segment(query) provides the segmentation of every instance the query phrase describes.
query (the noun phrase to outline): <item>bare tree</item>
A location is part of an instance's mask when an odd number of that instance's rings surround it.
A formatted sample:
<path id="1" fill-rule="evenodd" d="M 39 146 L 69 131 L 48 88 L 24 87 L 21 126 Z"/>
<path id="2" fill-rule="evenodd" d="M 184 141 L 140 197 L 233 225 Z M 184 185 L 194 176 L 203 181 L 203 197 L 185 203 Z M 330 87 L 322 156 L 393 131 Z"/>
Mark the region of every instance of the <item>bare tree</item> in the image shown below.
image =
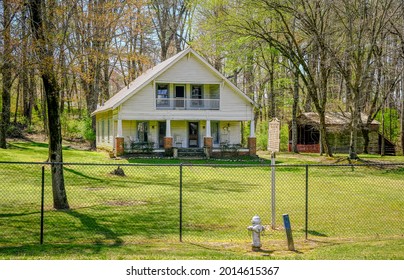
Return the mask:
<path id="1" fill-rule="evenodd" d="M 288 59 L 300 76 L 301 80 L 305 86 L 317 112 L 319 114 L 320 124 L 321 145 L 322 149 L 327 155 L 332 156 L 332 152 L 329 146 L 327 135 L 325 120 L 325 116 L 327 100 L 327 94 L 328 78 L 330 74 L 331 68 L 330 58 L 326 49 L 326 41 L 331 28 L 329 5 L 321 6 L 319 1 L 315 0 L 311 1 L 284 1 L 261 0 L 257 1 L 246 1 L 243 7 L 238 9 L 235 16 L 231 16 L 223 24 L 229 27 L 231 31 L 242 36 L 250 36 L 266 42 L 271 46 L 279 51 L 284 57 Z M 268 24 L 272 21 L 277 21 L 274 25 Z M 254 14 L 261 15 L 255 18 Z M 246 13 L 240 14 L 242 10 Z M 314 59 L 309 61 L 309 57 Z"/>
<path id="2" fill-rule="evenodd" d="M 11 32 L 11 25 L 12 15 L 11 2 L 8 0 L 3 0 L 3 18 L 2 22 L 3 28 L 2 34 L 3 42 L 3 61 L 1 69 L 2 75 L 2 107 L 0 125 L 0 148 L 6 149 L 7 147 L 6 136 L 7 138 L 7 131 L 10 124 L 10 108 L 12 80 L 12 55 Z"/>
<path id="3" fill-rule="evenodd" d="M 191 1 L 187 0 L 152 0 L 150 3 L 151 11 L 153 11 L 153 23 L 156 30 L 160 45 L 161 53 L 160 58 L 162 61 L 167 59 L 171 47 L 172 49 L 170 53 L 182 51 L 186 35 L 188 19 L 191 12 Z"/>
<path id="4" fill-rule="evenodd" d="M 49 15 L 55 12 L 55 7 L 56 3 L 52 1 L 38 0 L 31 0 L 29 4 L 31 23 L 31 27 L 34 39 L 34 43 L 36 55 L 45 93 L 47 109 L 49 136 L 49 156 L 48 160 L 52 163 L 51 167 L 52 177 L 53 203 L 55 209 L 69 209 L 65 187 L 62 162 L 63 162 L 61 129 L 60 116 L 60 88 L 56 74 L 55 68 L 53 38 L 52 25 L 49 21 Z M 44 9 L 45 5 L 47 8 L 47 14 Z"/>
<path id="5" fill-rule="evenodd" d="M 369 126 L 376 116 L 388 94 L 391 91 L 385 88 L 394 88 L 397 78 L 392 76 L 380 76 L 386 71 L 382 62 L 382 57 L 385 49 L 383 45 L 386 39 L 386 27 L 390 20 L 397 10 L 395 0 L 371 1 L 360 1 L 354 2 L 346 0 L 333 2 L 333 10 L 335 13 L 335 24 L 340 27 L 337 30 L 334 43 L 329 49 L 337 68 L 344 78 L 347 86 L 347 106 L 351 112 L 351 125 L 350 158 L 358 158 L 357 153 L 358 131 L 362 131 L 365 140 L 364 151 L 368 152 L 369 136 Z M 369 107 L 369 116 L 365 123 L 362 119 L 362 113 L 366 108 L 366 104 L 371 104 Z M 384 88 L 380 87 L 383 81 Z M 384 90 L 384 94 L 380 93 Z M 371 94 L 373 89 L 374 94 Z"/>

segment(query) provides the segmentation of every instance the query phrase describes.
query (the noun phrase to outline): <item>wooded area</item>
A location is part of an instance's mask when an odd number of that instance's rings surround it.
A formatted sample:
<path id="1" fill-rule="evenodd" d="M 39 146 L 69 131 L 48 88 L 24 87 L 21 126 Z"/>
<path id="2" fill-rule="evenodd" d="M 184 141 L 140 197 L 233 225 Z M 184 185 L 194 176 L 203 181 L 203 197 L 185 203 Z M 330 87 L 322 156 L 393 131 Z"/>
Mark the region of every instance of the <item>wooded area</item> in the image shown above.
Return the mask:
<path id="1" fill-rule="evenodd" d="M 201 0 L 126 0 L 38 0 L 34 1 L 14 0 L 3 0 L 0 6 L 0 35 L 1 97 L 0 147 L 7 148 L 6 137 L 18 137 L 23 132 L 47 132 L 50 142 L 61 143 L 61 138 L 83 138 L 91 142 L 91 147 L 95 148 L 95 120 L 90 113 L 115 93 L 151 67 L 190 46 L 197 51 L 257 103 L 256 112 L 257 138 L 266 136 L 265 124 L 274 117 L 280 119 L 282 124 L 292 123 L 292 135 L 296 135 L 296 117 L 302 112 L 313 111 L 319 113 L 321 125 L 322 154 L 333 155 L 327 142 L 324 116 L 326 112 L 348 112 L 351 117 L 351 137 L 350 154 L 353 159 L 360 153 L 367 153 L 367 145 L 362 152 L 356 149 L 358 131 L 367 142 L 370 123 L 377 118 L 382 124 L 380 133 L 396 145 L 402 153 L 404 148 L 404 79 L 404 2 L 399 0 L 354 1 L 342 0 Z M 50 160 L 62 161 L 61 151 L 57 145 L 51 145 Z M 362 112 L 369 116 L 365 122 L 359 117 Z M 292 146 L 296 152 L 296 140 L 293 136 Z M 260 148 L 260 139 L 256 142 Z"/>

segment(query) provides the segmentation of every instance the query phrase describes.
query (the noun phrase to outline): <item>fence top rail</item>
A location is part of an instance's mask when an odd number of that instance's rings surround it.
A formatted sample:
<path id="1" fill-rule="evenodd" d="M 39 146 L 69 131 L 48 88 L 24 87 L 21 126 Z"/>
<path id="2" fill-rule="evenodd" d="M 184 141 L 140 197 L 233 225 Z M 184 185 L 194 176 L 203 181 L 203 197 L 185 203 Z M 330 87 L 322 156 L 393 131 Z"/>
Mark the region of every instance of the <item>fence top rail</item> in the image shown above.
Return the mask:
<path id="1" fill-rule="evenodd" d="M 246 164 L 238 163 L 167 163 L 163 164 L 155 163 L 106 163 L 64 162 L 28 162 L 6 161 L 0 161 L 0 165 L 41 165 L 45 166 L 56 165 L 83 166 L 165 166 L 169 167 L 176 166 L 190 166 L 213 167 L 280 167 L 278 168 L 287 167 L 366 167 L 397 166 L 404 166 L 404 163 L 373 163 L 351 164 L 277 164 L 273 165 L 269 163 L 261 163 L 259 162 Z"/>

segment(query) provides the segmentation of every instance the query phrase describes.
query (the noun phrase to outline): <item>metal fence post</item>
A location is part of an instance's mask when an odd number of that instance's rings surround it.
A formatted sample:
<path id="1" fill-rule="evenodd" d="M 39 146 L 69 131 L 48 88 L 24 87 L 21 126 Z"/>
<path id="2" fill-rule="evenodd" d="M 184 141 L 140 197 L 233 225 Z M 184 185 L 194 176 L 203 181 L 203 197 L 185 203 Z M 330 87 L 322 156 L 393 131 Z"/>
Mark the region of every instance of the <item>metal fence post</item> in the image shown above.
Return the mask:
<path id="1" fill-rule="evenodd" d="M 182 190 L 183 184 L 182 180 L 183 174 L 183 166 L 181 162 L 180 167 L 180 196 L 179 209 L 179 226 L 180 242 L 182 242 L 182 225 L 183 219 L 182 215 L 183 209 L 182 201 L 183 199 L 182 194 L 183 196 Z"/>
<path id="2" fill-rule="evenodd" d="M 306 179 L 305 180 L 306 184 L 305 197 L 305 238 L 307 241 L 308 237 L 308 178 L 308 165 L 306 165 L 305 170 Z"/>
<path id="3" fill-rule="evenodd" d="M 46 166 L 42 165 L 42 169 L 41 186 L 41 210 L 40 227 L 40 243 L 42 246 L 43 242 L 44 226 L 44 185 L 45 185 L 44 181 L 45 167 Z"/>

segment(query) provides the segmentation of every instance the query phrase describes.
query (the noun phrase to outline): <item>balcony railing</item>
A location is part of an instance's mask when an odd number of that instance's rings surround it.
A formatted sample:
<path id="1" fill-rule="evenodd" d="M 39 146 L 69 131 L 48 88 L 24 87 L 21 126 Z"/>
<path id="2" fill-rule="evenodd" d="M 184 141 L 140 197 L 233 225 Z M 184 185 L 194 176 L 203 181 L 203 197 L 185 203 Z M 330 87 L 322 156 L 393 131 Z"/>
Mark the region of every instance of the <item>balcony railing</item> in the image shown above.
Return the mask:
<path id="1" fill-rule="evenodd" d="M 220 110 L 220 99 L 197 99 L 175 98 L 168 98 L 166 99 L 156 99 L 156 108 L 160 110 Z"/>

